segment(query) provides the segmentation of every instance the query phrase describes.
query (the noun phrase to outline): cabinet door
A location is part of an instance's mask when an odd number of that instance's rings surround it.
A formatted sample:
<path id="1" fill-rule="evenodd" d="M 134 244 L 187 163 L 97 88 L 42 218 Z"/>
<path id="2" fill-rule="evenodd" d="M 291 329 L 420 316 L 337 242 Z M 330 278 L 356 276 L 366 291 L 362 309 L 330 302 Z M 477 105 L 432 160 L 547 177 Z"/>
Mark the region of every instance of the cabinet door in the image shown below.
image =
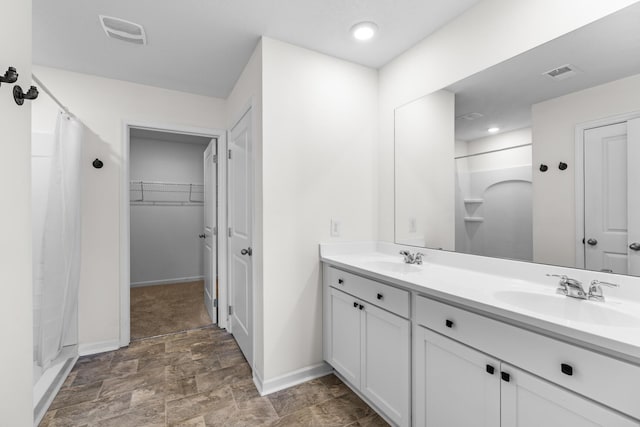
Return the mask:
<path id="1" fill-rule="evenodd" d="M 500 362 L 484 354 L 422 327 L 418 327 L 415 334 L 414 349 L 414 420 L 416 426 L 439 427 L 465 427 L 469 426 L 488 427 L 500 427 Z"/>
<path id="2" fill-rule="evenodd" d="M 360 364 L 361 360 L 360 351 L 361 342 L 360 337 L 361 313 L 359 307 L 361 303 L 355 298 L 338 290 L 330 288 L 330 307 L 331 349 L 330 364 L 352 384 L 359 387 L 360 383 Z"/>
<path id="3" fill-rule="evenodd" d="M 410 321 L 369 304 L 363 303 L 362 316 L 362 363 L 361 392 L 368 398 L 395 423 L 400 426 L 410 426 Z"/>
<path id="4" fill-rule="evenodd" d="M 502 381 L 501 398 L 502 427 L 593 427 L 597 426 L 608 427 L 619 427 L 636 426 L 640 424 L 608 408 L 546 381 L 504 363 L 501 370 L 509 374 L 509 381 Z"/>

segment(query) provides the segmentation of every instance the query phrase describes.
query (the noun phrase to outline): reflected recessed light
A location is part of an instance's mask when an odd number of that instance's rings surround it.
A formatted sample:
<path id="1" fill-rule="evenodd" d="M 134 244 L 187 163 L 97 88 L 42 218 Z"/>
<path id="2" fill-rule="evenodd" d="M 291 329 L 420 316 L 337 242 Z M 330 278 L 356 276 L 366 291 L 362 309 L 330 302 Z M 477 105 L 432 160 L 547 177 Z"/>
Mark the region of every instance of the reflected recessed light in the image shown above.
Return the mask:
<path id="1" fill-rule="evenodd" d="M 371 39 L 375 34 L 378 28 L 376 24 L 372 22 L 362 22 L 355 25 L 351 28 L 351 32 L 354 38 L 361 41 L 365 41 Z"/>
<path id="2" fill-rule="evenodd" d="M 496 127 L 492 127 L 487 129 L 487 131 L 490 133 L 496 133 L 500 131 L 500 128 Z"/>

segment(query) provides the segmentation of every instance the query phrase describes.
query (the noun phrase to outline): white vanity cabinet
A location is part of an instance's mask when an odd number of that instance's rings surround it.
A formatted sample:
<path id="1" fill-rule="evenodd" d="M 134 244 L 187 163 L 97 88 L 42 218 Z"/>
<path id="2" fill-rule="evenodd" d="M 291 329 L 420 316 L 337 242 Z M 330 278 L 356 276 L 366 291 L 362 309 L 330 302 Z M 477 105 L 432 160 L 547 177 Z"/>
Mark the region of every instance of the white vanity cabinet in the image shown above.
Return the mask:
<path id="1" fill-rule="evenodd" d="M 410 426 L 410 321 L 396 312 L 409 313 L 409 292 L 330 267 L 325 266 L 325 358 L 328 363 L 390 420 L 400 426 Z M 395 307 L 399 308 L 395 312 L 387 310 Z"/>
<path id="2" fill-rule="evenodd" d="M 415 332 L 414 351 L 414 373 L 413 377 L 415 393 L 414 410 L 414 425 L 419 426 L 455 426 L 500 427 L 500 361 L 440 335 L 423 327 L 418 327 Z"/>
<path id="3" fill-rule="evenodd" d="M 414 334 L 414 420 L 416 426 L 465 426 L 502 427 L 567 426 L 576 427 L 599 426 L 614 427 L 639 426 L 639 422 L 632 419 L 640 410 L 640 398 L 637 393 L 639 368 L 629 364 L 564 343 L 423 297 L 417 297 L 416 317 L 419 325 Z M 591 400 L 605 393 L 612 397 L 611 408 Z M 623 411 L 631 416 L 622 415 L 618 411 Z"/>

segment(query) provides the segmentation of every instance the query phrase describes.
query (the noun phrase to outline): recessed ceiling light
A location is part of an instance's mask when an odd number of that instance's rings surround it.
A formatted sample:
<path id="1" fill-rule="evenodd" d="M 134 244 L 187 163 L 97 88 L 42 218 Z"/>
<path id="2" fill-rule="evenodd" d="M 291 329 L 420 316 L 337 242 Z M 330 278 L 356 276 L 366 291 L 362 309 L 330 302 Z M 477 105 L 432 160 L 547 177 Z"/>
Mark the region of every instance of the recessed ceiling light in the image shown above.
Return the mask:
<path id="1" fill-rule="evenodd" d="M 500 131 L 500 128 L 498 127 L 492 127 L 487 129 L 487 131 L 490 133 L 496 133 Z"/>
<path id="2" fill-rule="evenodd" d="M 354 38 L 361 41 L 365 41 L 371 39 L 375 34 L 378 28 L 376 24 L 372 22 L 363 22 L 356 24 L 351 28 L 351 32 Z"/>

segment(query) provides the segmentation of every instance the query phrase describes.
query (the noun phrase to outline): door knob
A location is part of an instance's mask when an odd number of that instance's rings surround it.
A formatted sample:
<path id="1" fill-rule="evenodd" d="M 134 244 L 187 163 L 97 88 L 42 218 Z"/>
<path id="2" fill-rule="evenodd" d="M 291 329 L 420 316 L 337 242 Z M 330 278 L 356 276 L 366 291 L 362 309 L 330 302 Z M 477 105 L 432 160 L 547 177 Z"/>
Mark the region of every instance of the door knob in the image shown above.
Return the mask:
<path id="1" fill-rule="evenodd" d="M 246 249 L 243 249 L 239 252 L 243 255 L 244 255 L 252 256 L 252 248 L 250 247 Z"/>
<path id="2" fill-rule="evenodd" d="M 203 239 L 206 238 L 206 235 L 204 234 L 201 234 L 200 233 L 199 238 Z"/>
<path id="3" fill-rule="evenodd" d="M 590 238 L 592 239 L 588 239 L 587 242 L 590 246 L 594 246 L 597 245 L 598 241 L 596 239 Z"/>
<path id="4" fill-rule="evenodd" d="M 634 251 L 639 251 L 640 249 L 640 243 L 634 242 L 629 245 L 629 249 L 633 250 Z"/>

